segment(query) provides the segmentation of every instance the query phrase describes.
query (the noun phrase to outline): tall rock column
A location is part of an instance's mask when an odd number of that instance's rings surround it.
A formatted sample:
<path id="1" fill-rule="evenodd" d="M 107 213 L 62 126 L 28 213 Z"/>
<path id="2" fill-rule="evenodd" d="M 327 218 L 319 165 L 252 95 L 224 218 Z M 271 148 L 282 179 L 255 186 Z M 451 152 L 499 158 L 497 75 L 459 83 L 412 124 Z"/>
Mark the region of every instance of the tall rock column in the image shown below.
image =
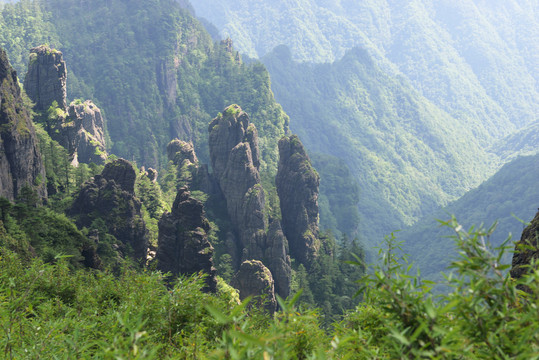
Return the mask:
<path id="1" fill-rule="evenodd" d="M 66 86 L 67 72 L 62 53 L 45 45 L 41 45 L 31 50 L 30 55 L 28 69 L 24 83 L 24 88 L 31 100 L 35 103 L 34 110 L 46 118 L 46 129 L 51 137 L 65 147 L 72 158 L 72 164 L 77 167 L 79 162 L 88 163 L 104 164 L 107 158 L 105 142 L 104 121 L 99 108 L 90 100 L 83 102 L 78 100 L 71 103 L 68 108 L 66 101 Z M 58 110 L 56 114 L 46 114 L 53 102 L 57 102 Z M 56 119 L 50 119 L 50 115 L 55 115 Z"/>
<path id="2" fill-rule="evenodd" d="M 66 99 L 67 99 L 66 91 L 67 69 L 61 52 L 43 45 L 31 49 L 28 70 L 24 83 L 24 87 L 29 97 L 35 104 L 35 109 L 39 111 L 45 111 L 56 101 L 60 109 L 67 109 Z"/>
<path id="3" fill-rule="evenodd" d="M 14 200 L 24 186 L 30 186 L 37 194 L 39 198 L 46 198 L 47 194 L 45 184 L 45 171 L 41 155 L 39 151 L 37 139 L 29 110 L 24 107 L 20 88 L 18 84 L 16 72 L 10 65 L 4 50 L 0 48 L 0 196 Z"/>
<path id="4" fill-rule="evenodd" d="M 238 233 L 243 251 L 242 259 L 260 259 L 263 255 L 263 248 L 265 241 L 265 230 L 267 226 L 267 221 L 264 215 L 265 197 L 262 187 L 259 172 L 259 160 L 258 137 L 256 127 L 250 123 L 248 115 L 237 105 L 231 105 L 224 110 L 223 114 L 214 119 L 209 126 L 209 134 L 210 156 L 214 175 L 217 180 L 227 202 L 227 210 L 233 224 Z"/>
<path id="5" fill-rule="evenodd" d="M 273 221 L 268 230 L 268 222 L 265 213 L 265 197 L 259 174 L 260 159 L 257 130 L 254 124 L 250 123 L 248 115 L 237 105 L 231 105 L 212 121 L 209 127 L 210 156 L 214 175 L 227 203 L 227 210 L 240 242 L 238 249 L 241 253 L 241 262 L 254 260 L 263 261 L 273 276 L 277 293 L 285 298 L 289 295 L 290 289 L 291 266 L 287 242 L 278 220 Z M 239 281 L 239 286 L 246 283 Z M 243 289 L 244 293 L 251 290 Z"/>
<path id="6" fill-rule="evenodd" d="M 276 182 L 277 190 L 280 201 L 283 231 L 289 243 L 290 255 L 308 267 L 317 254 L 320 247 L 318 221 L 318 210 L 319 176 L 312 166 L 309 158 L 300 140 L 295 134 L 289 137 L 283 137 L 279 142 L 279 161 Z"/>

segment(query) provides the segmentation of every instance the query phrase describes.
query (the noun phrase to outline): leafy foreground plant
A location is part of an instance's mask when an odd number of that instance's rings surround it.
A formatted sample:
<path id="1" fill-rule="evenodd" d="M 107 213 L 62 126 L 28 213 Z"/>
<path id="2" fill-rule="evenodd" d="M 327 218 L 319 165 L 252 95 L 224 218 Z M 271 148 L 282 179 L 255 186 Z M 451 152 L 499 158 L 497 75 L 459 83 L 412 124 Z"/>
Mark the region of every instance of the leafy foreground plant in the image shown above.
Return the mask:
<path id="1" fill-rule="evenodd" d="M 446 278 L 451 290 L 447 295 L 434 295 L 432 282 L 422 281 L 420 275 L 410 275 L 412 268 L 400 251 L 400 247 L 393 235 L 387 239 L 388 250 L 381 252 L 381 263 L 364 279 L 363 302 L 330 330 L 322 331 L 320 315 L 315 310 L 304 310 L 297 303 L 301 293 L 286 301 L 279 299 L 281 311 L 272 316 L 248 306 L 248 302 L 238 305 L 233 291 L 222 281 L 218 296 L 202 293 L 203 281 L 200 276 L 179 279 L 172 289 L 164 287 L 161 274 L 126 270 L 118 277 L 104 273 L 70 269 L 66 260 L 59 258 L 53 265 L 34 260 L 24 266 L 20 257 L 6 250 L 0 252 L 0 354 L 7 359 L 45 358 L 72 359 L 162 359 L 166 358 L 197 359 L 507 359 L 539 359 L 539 272 L 532 263 L 530 274 L 520 280 L 512 280 L 507 273 L 508 266 L 500 264 L 508 242 L 496 249 L 489 247 L 488 239 L 494 228 L 465 230 L 453 218 L 443 225 L 453 227 L 460 255 L 452 264 L 453 273 Z M 525 285 L 530 292 L 526 293 L 517 289 L 517 285 Z"/>
<path id="2" fill-rule="evenodd" d="M 356 358 L 363 359 L 415 359 L 419 358 L 440 359 L 539 359 L 539 314 L 537 306 L 539 295 L 539 271 L 533 270 L 526 278 L 516 281 L 510 278 L 508 270 L 510 266 L 501 264 L 502 257 L 513 246 L 508 246 L 510 238 L 498 248 L 492 249 L 488 240 L 496 225 L 489 229 L 475 228 L 466 231 L 453 219 L 441 224 L 453 228 L 456 234 L 454 238 L 459 249 L 459 256 L 451 265 L 453 272 L 445 278 L 452 289 L 447 295 L 434 295 L 432 282 L 422 281 L 419 272 L 415 276 L 411 275 L 412 265 L 407 263 L 406 256 L 399 255 L 400 246 L 393 235 L 387 239 L 388 250 L 382 254 L 382 265 L 375 268 L 374 273 L 366 278 L 364 303 L 347 315 L 346 319 L 336 326 L 334 342 L 336 357 L 346 359 Z M 528 294 L 517 289 L 518 284 L 527 284 L 532 292 Z"/>

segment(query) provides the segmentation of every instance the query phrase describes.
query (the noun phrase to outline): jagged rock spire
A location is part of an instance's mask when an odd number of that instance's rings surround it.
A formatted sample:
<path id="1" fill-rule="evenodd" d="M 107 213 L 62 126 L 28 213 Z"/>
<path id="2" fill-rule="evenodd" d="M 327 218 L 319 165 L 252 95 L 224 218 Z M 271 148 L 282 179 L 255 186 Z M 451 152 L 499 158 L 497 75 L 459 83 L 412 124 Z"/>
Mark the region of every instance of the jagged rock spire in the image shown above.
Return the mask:
<path id="1" fill-rule="evenodd" d="M 210 157 L 214 175 L 226 200 L 228 213 L 239 240 L 238 249 L 241 254 L 241 261 L 261 260 L 270 270 L 276 282 L 275 286 L 279 295 L 287 297 L 290 291 L 290 284 L 291 268 L 287 242 L 278 220 L 273 221 L 268 233 L 268 220 L 265 211 L 265 194 L 262 186 L 259 172 L 260 158 L 258 143 L 258 134 L 255 126 L 249 120 L 249 116 L 237 105 L 231 105 L 210 123 L 209 130 Z"/>
<path id="2" fill-rule="evenodd" d="M 512 259 L 512 267 L 510 271 L 511 277 L 516 279 L 520 278 L 530 270 L 528 267 L 533 260 L 539 259 L 539 211 L 529 226 L 524 229 L 520 240 L 516 245 L 516 249 Z"/>
<path id="3" fill-rule="evenodd" d="M 129 255 L 132 251 L 134 258 L 145 262 L 149 245 L 149 235 L 141 211 L 141 201 L 135 196 L 134 189 L 136 177 L 136 171 L 131 163 L 123 159 L 118 159 L 107 164 L 101 175 L 97 175 L 90 181 L 86 182 L 67 213 L 77 218 L 76 224 L 80 228 L 85 227 L 90 228 L 97 215 L 105 222 L 108 232 L 121 242 L 124 249 L 120 249 L 123 255 Z"/>
<path id="4" fill-rule="evenodd" d="M 276 179 L 276 185 L 281 207 L 283 231 L 289 243 L 290 255 L 308 267 L 317 254 L 320 247 L 319 237 L 318 213 L 319 176 L 312 166 L 309 158 L 300 140 L 295 134 L 289 137 L 283 137 L 279 142 L 279 153 L 280 157 Z"/>
<path id="5" fill-rule="evenodd" d="M 46 117 L 56 115 L 57 119 L 51 123 L 48 119 L 46 129 L 51 137 L 65 147 L 72 158 L 72 164 L 77 167 L 79 162 L 88 163 L 104 164 L 107 158 L 105 142 L 104 121 L 100 109 L 91 101 L 74 101 L 68 107 L 66 102 L 67 96 L 66 86 L 67 74 L 66 65 L 61 52 L 44 45 L 31 49 L 28 68 L 24 84 L 25 91 L 34 103 L 34 110 Z M 54 102 L 58 105 L 57 114 L 46 114 Z"/>
<path id="6" fill-rule="evenodd" d="M 234 226 L 237 230 L 244 253 L 243 260 L 263 257 L 262 249 L 267 221 L 264 213 L 265 203 L 265 196 L 262 187 L 258 169 L 260 164 L 259 160 L 258 137 L 256 127 L 250 122 L 247 114 L 237 105 L 231 105 L 224 110 L 222 114 L 215 118 L 209 125 L 209 134 L 210 156 L 214 175 L 217 180 L 226 200 L 228 213 Z"/>

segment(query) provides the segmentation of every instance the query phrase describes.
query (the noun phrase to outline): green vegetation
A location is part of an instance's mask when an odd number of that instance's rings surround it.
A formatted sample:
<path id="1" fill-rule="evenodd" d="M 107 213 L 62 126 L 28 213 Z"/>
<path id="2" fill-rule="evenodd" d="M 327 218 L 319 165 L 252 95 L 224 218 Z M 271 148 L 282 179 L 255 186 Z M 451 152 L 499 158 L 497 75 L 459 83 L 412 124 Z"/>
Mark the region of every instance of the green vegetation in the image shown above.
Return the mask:
<path id="1" fill-rule="evenodd" d="M 537 183 L 539 175 L 539 155 L 517 158 L 503 167 L 493 176 L 477 188 L 472 190 L 456 201 L 426 217 L 411 227 L 399 233 L 399 238 L 404 241 L 406 252 L 410 253 L 426 278 L 438 280 L 442 279 L 441 273 L 457 254 L 453 243 L 443 238 L 452 234 L 447 227 L 440 227 L 437 219 L 447 219 L 450 214 L 459 214 L 463 225 L 467 227 L 482 223 L 491 224 L 497 221 L 497 231 L 490 237 L 490 241 L 496 246 L 502 245 L 507 234 L 512 234 L 512 241 L 518 241 L 525 226 L 522 221 L 532 219 L 538 208 L 539 190 Z M 504 261 L 511 261 L 509 255 Z"/>
<path id="2" fill-rule="evenodd" d="M 465 0 L 429 2 L 424 0 L 392 2 L 386 1 L 339 1 L 313 0 L 240 2 L 229 0 L 199 0 L 192 2 L 196 12 L 216 25 L 223 37 L 232 37 L 240 51 L 252 57 L 262 57 L 271 52 L 276 46 L 284 44 L 291 49 L 294 60 L 301 62 L 328 63 L 341 59 L 347 51 L 357 46 L 366 49 L 380 67 L 390 74 L 403 74 L 415 89 L 439 107 L 457 119 L 465 118 L 471 128 L 482 125 L 488 127 L 482 135 L 487 144 L 489 135 L 500 136 L 514 128 L 529 124 L 536 120 L 539 107 L 537 82 L 538 26 L 534 4 L 530 1 L 506 2 Z M 270 69 L 272 78 L 276 73 Z"/>
<path id="3" fill-rule="evenodd" d="M 114 359 L 393 359 L 398 358 L 463 359 L 533 359 L 539 355 L 537 299 L 539 295 L 539 272 L 516 281 L 508 277 L 508 246 L 492 231 L 479 226 L 468 231 L 454 219 L 442 223 L 456 244 L 442 243 L 436 230 L 427 232 L 402 246 L 418 254 L 418 247 L 429 247 L 418 261 L 422 276 L 408 260 L 392 234 L 377 264 L 367 268 L 365 250 L 355 236 L 360 218 L 365 225 L 360 235 L 371 242 L 385 232 L 412 221 L 476 185 L 498 165 L 486 151 L 486 141 L 500 135 L 488 125 L 504 123 L 503 116 L 485 124 L 475 118 L 470 129 L 462 126 L 475 115 L 451 116 L 414 90 L 406 78 L 386 75 L 365 51 L 353 49 L 335 64 L 296 64 L 284 47 L 264 59 L 275 74 L 274 86 L 293 115 L 294 126 L 314 153 L 313 162 L 321 175 L 322 227 L 336 228 L 337 238 L 327 229 L 315 240 L 320 246 L 319 256 L 307 268 L 292 259 L 291 298 L 279 300 L 279 311 L 270 315 L 240 299 L 228 284 L 236 268 L 227 243 L 231 227 L 223 198 L 194 189 L 191 195 L 203 202 L 211 227 L 208 237 L 215 248 L 214 259 L 219 274 L 217 294 L 205 294 L 203 274 L 168 282 L 167 275 L 154 271 L 155 262 L 132 261 L 122 243 L 110 234 L 112 227 L 126 221 L 120 214 L 127 206 L 109 189 L 101 193 L 114 209 L 106 216 L 93 211 L 87 226 L 79 228 L 66 214 L 82 185 L 103 168 L 90 163 L 73 167 L 67 151 L 44 131 L 65 114 L 53 104 L 36 127 L 47 176 L 35 180 L 48 186 L 49 197 L 43 207 L 30 187 L 23 188 L 14 204 L 0 197 L 0 358 L 14 359 L 40 357 Z M 139 170 L 134 191 L 142 203 L 142 215 L 134 220 L 138 226 L 143 218 L 150 233 L 151 251 L 157 244 L 158 220 L 174 200 L 178 186 L 197 181 L 194 165 L 184 166 L 165 161 L 164 147 L 173 136 L 194 141 L 201 162 L 208 162 L 207 125 L 212 116 L 230 103 L 238 103 L 249 113 L 258 130 L 263 160 L 261 176 L 270 217 L 281 217 L 272 177 L 277 163 L 277 141 L 287 130 L 288 118 L 273 98 L 267 71 L 260 63 L 244 63 L 229 41 L 215 43 L 196 20 L 174 0 L 131 1 L 22 0 L 17 4 L 0 7 L 0 45 L 7 47 L 20 70 L 24 69 L 27 49 L 48 39 L 65 54 L 72 76 L 70 94 L 94 98 L 107 114 L 114 153 L 162 169 L 158 184 Z M 535 208 L 538 155 L 514 160 L 486 183 L 446 209 L 474 222 L 502 218 L 499 227 L 503 236 L 510 227 L 502 217 L 518 208 L 518 216 L 528 219 Z M 453 273 L 436 284 L 426 281 L 454 249 L 459 251 L 450 266 Z M 508 137 L 505 147 L 526 151 L 526 144 Z M 439 286 L 449 289 L 444 295 L 436 295 Z M 261 188 L 256 186 L 251 195 L 259 195 Z M 427 50 L 421 60 L 432 60 Z M 531 293 L 517 290 L 524 284 Z M 27 101 L 18 107 L 27 112 Z M 525 133 L 534 135 L 533 125 Z"/>
<path id="4" fill-rule="evenodd" d="M 236 52 L 226 44 L 215 43 L 197 20 L 173 0 L 145 1 L 96 1 L 88 3 L 71 0 L 56 0 L 36 1 L 24 0 L 15 4 L 5 6 L 0 14 L 0 46 L 5 48 L 19 74 L 25 74 L 29 49 L 46 42 L 63 52 L 69 70 L 68 93 L 75 98 L 90 98 L 102 109 L 107 121 L 107 129 L 112 143 L 109 150 L 119 156 L 138 161 L 141 165 L 163 168 L 166 164 L 163 150 L 170 139 L 177 138 L 193 141 L 200 159 L 208 163 L 207 125 L 216 113 L 232 103 L 238 103 L 249 113 L 259 132 L 263 171 L 275 171 L 277 162 L 277 142 L 287 129 L 288 117 L 274 100 L 267 71 L 260 63 L 244 64 Z"/>
<path id="5" fill-rule="evenodd" d="M 411 224 L 437 207 L 457 198 L 489 177 L 498 166 L 515 157 L 517 153 L 529 155 L 535 153 L 537 118 L 539 107 L 537 60 L 539 52 L 536 9 L 530 1 L 511 2 L 463 0 L 453 1 L 338 1 L 316 0 L 239 2 L 230 0 L 198 0 L 192 4 L 198 14 L 215 24 L 223 36 L 231 36 L 240 51 L 263 60 L 272 77 L 272 87 L 278 100 L 291 118 L 291 129 L 300 136 L 310 153 L 329 154 L 345 160 L 361 188 L 360 212 L 363 238 L 371 244 L 377 244 L 382 234 Z M 323 213 L 322 220 L 338 222 L 329 218 Z M 511 137 L 499 140 L 522 129 Z"/>
<path id="6" fill-rule="evenodd" d="M 4 335 L 0 339 L 0 345 L 3 357 L 9 359 L 47 356 L 60 356 L 68 358 L 139 359 L 189 358 L 212 359 L 226 358 L 233 359 L 259 358 L 290 359 L 383 359 L 408 358 L 457 359 L 534 358 L 539 351 L 537 334 L 538 320 L 534 298 L 539 292 L 537 271 L 522 280 L 512 281 L 506 273 L 507 266 L 500 263 L 506 247 L 492 249 L 486 242 L 491 232 L 479 229 L 467 233 L 454 219 L 446 224 L 456 231 L 455 240 L 462 254 L 452 265 L 456 276 L 447 279 L 452 291 L 438 298 L 431 293 L 431 284 L 410 273 L 406 258 L 398 256 L 399 245 L 389 237 L 387 250 L 381 253 L 381 262 L 355 289 L 362 287 L 363 301 L 331 327 L 321 328 L 322 319 L 317 311 L 306 310 L 298 303 L 301 291 L 287 301 L 279 300 L 281 310 L 272 316 L 238 303 L 236 294 L 224 285 L 216 296 L 200 291 L 204 284 L 200 276 L 178 279 L 172 288 L 166 288 L 161 274 L 149 271 L 140 272 L 124 268 L 118 275 L 71 268 L 66 259 L 58 258 L 54 264 L 46 264 L 38 259 L 23 263 L 20 256 L 2 247 L 0 258 L 0 324 Z M 517 290 L 517 285 L 526 283 L 533 296 Z"/>
<path id="7" fill-rule="evenodd" d="M 411 224 L 432 210 L 453 200 L 481 182 L 494 168 L 492 157 L 478 143 L 477 138 L 467 125 L 452 118 L 416 92 L 405 79 L 386 75 L 365 51 L 358 49 L 350 50 L 343 59 L 332 64 L 315 65 L 294 63 L 287 48 L 280 46 L 262 60 L 272 73 L 272 86 L 279 100 L 292 118 L 292 130 L 298 134 L 309 151 L 333 156 L 344 160 L 359 185 L 360 193 L 359 210 L 361 222 L 360 237 L 369 246 L 378 244 L 384 234 Z M 332 182 L 330 172 L 334 165 L 327 161 L 318 163 L 319 170 L 330 186 Z M 341 194 L 332 201 L 347 196 L 342 187 Z"/>
<path id="8" fill-rule="evenodd" d="M 329 155 L 315 154 L 310 155 L 313 166 L 317 169 L 320 176 L 320 191 L 319 200 L 320 226 L 325 229 L 331 229 L 350 236 L 356 236 L 360 220 L 358 205 L 360 201 L 360 190 L 357 181 L 352 175 L 347 165 L 343 160 Z"/>

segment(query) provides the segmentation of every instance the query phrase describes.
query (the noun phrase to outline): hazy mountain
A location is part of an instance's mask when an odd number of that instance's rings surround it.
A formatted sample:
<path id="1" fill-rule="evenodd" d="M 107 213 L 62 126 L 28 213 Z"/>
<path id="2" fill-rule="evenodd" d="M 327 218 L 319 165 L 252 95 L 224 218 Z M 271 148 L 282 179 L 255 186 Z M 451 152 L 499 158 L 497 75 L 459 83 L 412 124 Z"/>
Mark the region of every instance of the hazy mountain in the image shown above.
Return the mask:
<path id="1" fill-rule="evenodd" d="M 466 119 L 475 130 L 477 121 L 491 125 L 488 134 L 483 134 L 483 140 L 489 142 L 489 135 L 498 136 L 506 134 L 516 126 L 528 124 L 536 120 L 539 112 L 538 77 L 536 70 L 539 66 L 539 26 L 537 17 L 538 7 L 536 2 L 527 0 L 495 1 L 469 0 L 445 0 L 434 2 L 423 0 L 389 1 L 361 1 L 291 0 L 263 1 L 202 0 L 192 3 L 199 16 L 207 18 L 220 29 L 222 36 L 230 36 L 241 51 L 255 57 L 264 55 L 281 43 L 289 46 L 296 61 L 327 62 L 341 58 L 348 49 L 358 45 L 365 48 L 386 71 L 401 71 L 410 79 L 413 85 L 429 99 L 455 117 Z"/>
<path id="2" fill-rule="evenodd" d="M 444 271 L 450 260 L 457 256 L 454 241 L 446 237 L 455 233 L 447 227 L 441 227 L 437 219 L 446 221 L 450 219 L 450 214 L 454 214 L 461 225 L 467 230 L 473 225 L 479 226 L 483 224 L 487 229 L 497 221 L 499 225 L 489 240 L 498 247 L 511 233 L 513 242 L 519 240 L 526 222 L 532 219 L 539 205 L 539 188 L 536 183 L 539 176 L 539 155 L 518 158 L 507 164 L 489 179 L 477 188 L 469 192 L 458 200 L 426 217 L 412 227 L 396 234 L 399 239 L 405 241 L 405 250 L 412 255 L 411 259 L 419 265 L 423 276 L 440 280 L 440 271 Z M 512 254 L 508 254 L 504 261 L 510 264 Z"/>
<path id="3" fill-rule="evenodd" d="M 291 128 L 300 135 L 307 147 L 313 151 L 332 155 L 344 159 L 350 168 L 353 176 L 359 181 L 360 193 L 359 205 L 362 224 L 361 231 L 366 242 L 371 244 L 390 231 L 409 225 L 440 205 L 456 199 L 468 190 L 480 184 L 496 165 L 466 122 L 452 117 L 434 105 L 413 88 L 405 78 L 386 75 L 363 49 L 354 49 L 346 53 L 342 59 L 332 64 L 311 64 L 294 62 L 287 47 L 281 46 L 262 59 L 272 74 L 272 86 L 277 98 L 291 117 Z"/>

